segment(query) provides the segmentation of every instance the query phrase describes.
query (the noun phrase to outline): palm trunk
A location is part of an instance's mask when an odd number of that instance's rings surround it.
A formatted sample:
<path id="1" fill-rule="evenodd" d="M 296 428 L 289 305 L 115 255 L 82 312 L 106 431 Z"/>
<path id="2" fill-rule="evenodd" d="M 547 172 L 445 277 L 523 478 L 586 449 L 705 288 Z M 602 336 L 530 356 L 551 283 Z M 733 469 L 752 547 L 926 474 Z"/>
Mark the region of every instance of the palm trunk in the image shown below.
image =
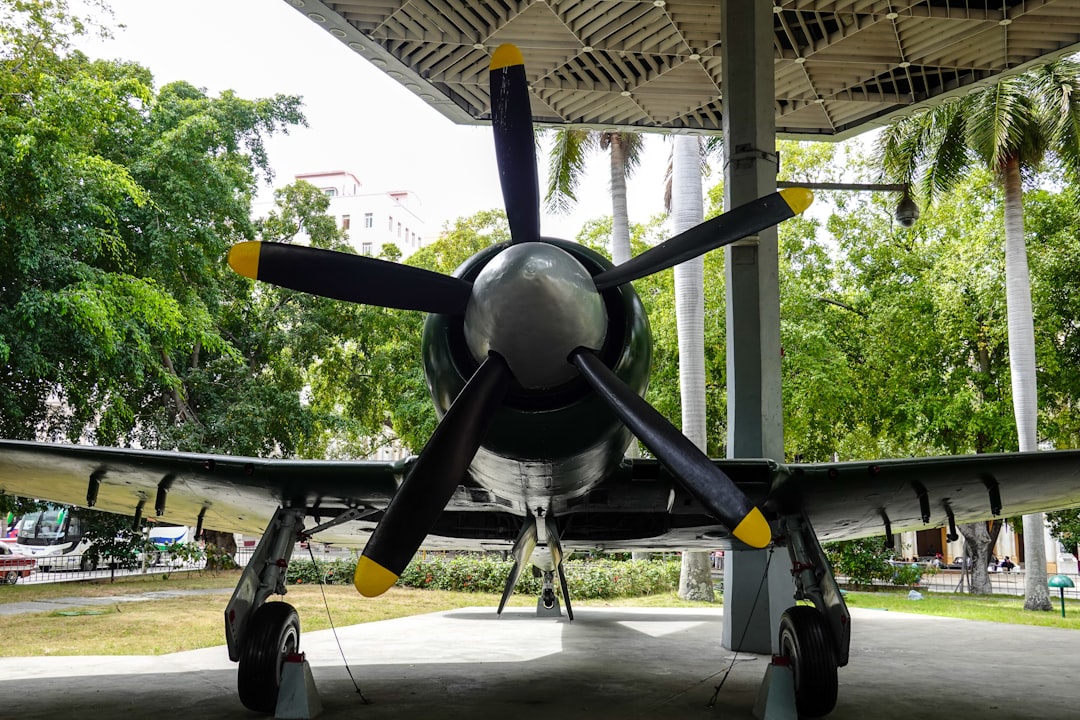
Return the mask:
<path id="1" fill-rule="evenodd" d="M 610 188 L 612 199 L 612 224 L 611 247 L 613 264 L 618 265 L 630 260 L 631 254 L 626 186 L 626 153 L 622 133 L 612 133 L 609 140 L 610 163 Z M 641 453 L 636 438 L 631 441 L 625 453 L 626 458 L 639 458 Z M 647 559 L 647 553 L 635 553 L 634 559 Z M 645 556 L 641 558 L 635 557 L 639 554 Z"/>
<path id="2" fill-rule="evenodd" d="M 610 187 L 612 199 L 612 262 L 616 265 L 626 262 L 631 254 L 626 189 L 626 158 L 622 133 L 610 133 Z"/>
<path id="3" fill-rule="evenodd" d="M 674 267 L 677 324 L 679 348 L 679 367 L 683 433 L 703 451 L 707 446 L 705 400 L 703 260 L 699 257 Z M 698 139 L 692 136 L 675 136 L 674 141 L 673 166 L 672 218 L 672 234 L 677 234 L 703 221 L 703 210 Z M 709 552 L 694 551 L 682 553 L 679 596 L 684 599 L 714 601 Z"/>
<path id="4" fill-rule="evenodd" d="M 1034 334 L 1029 272 L 1026 253 L 1020 168 L 1019 160 L 1013 156 L 1006 164 L 1003 180 L 1004 188 L 1006 289 L 1010 364 L 1014 408 L 1020 452 L 1037 451 L 1037 391 Z M 1041 513 L 1023 516 L 1025 587 L 1025 610 L 1052 610 L 1047 584 L 1044 519 Z"/>

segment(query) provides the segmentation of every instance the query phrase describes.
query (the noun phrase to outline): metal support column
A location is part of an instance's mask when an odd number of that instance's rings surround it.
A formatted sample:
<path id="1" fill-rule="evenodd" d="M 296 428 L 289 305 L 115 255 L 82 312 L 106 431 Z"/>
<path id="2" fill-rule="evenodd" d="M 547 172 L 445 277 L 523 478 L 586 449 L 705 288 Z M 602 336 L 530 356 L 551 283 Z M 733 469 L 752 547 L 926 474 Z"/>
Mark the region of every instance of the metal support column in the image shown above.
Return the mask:
<path id="1" fill-rule="evenodd" d="M 780 378 L 779 294 L 777 229 L 771 228 L 726 249 L 728 429 L 728 456 L 733 458 L 766 457 L 783 460 L 783 438 Z M 777 166 L 775 138 L 772 4 L 749 0 L 721 0 L 723 121 L 725 141 L 725 208 L 732 208 L 775 191 Z M 767 563 L 768 551 L 739 551 L 725 557 L 725 611 L 723 619 L 723 645 L 728 648 L 768 654 L 776 650 L 780 614 L 792 603 L 794 588 L 787 561 Z M 767 566 L 769 575 L 754 608 L 754 599 Z"/>

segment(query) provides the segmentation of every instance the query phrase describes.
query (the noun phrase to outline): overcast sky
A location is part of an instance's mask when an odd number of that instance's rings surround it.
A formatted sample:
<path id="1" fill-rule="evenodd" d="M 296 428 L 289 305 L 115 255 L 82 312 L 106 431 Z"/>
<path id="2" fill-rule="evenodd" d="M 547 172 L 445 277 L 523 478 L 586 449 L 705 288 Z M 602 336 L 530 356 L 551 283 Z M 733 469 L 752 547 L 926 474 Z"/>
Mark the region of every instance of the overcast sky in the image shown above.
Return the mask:
<path id="1" fill-rule="evenodd" d="M 158 85 L 184 79 L 215 94 L 229 88 L 248 99 L 280 93 L 302 95 L 309 126 L 272 140 L 268 148 L 278 184 L 288 184 L 297 173 L 337 170 L 352 171 L 370 191 L 405 189 L 419 193 L 429 238 L 452 219 L 502 205 L 489 126 L 457 126 L 282 0 L 111 0 L 116 22 L 124 25 L 110 42 L 81 42 L 79 47 L 93 57 L 135 60 L 151 69 Z M 579 209 L 569 216 L 543 216 L 542 232 L 546 235 L 573 239 L 585 220 L 611 214 L 606 157 L 593 157 L 579 195 Z M 659 136 L 649 136 L 645 160 L 628 186 L 631 221 L 642 222 L 662 210 L 662 180 L 669 147 Z M 538 159 L 543 176 L 546 157 Z"/>

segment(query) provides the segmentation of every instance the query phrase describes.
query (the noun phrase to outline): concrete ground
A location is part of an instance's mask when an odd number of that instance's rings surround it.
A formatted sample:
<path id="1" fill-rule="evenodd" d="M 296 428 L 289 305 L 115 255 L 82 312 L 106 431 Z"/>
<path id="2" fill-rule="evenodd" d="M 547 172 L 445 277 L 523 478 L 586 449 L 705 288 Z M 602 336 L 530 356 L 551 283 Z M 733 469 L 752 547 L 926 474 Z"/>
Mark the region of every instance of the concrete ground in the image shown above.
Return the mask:
<path id="1" fill-rule="evenodd" d="M 331 631 L 309 632 L 302 639 L 325 709 L 324 718 L 421 718 L 425 720 L 503 717 L 525 720 L 634 718 L 743 720 L 749 717 L 768 657 L 741 654 L 732 665 L 732 654 L 720 648 L 721 614 L 720 610 L 576 608 L 576 622 L 536 618 L 531 610 L 511 608 L 499 619 L 491 608 L 469 608 L 339 629 L 341 645 L 370 705 L 365 705 L 353 689 Z M 840 698 L 833 719 L 966 718 L 1080 718 L 1080 632 L 927 617 L 854 608 L 851 665 L 840 670 Z M 199 718 L 205 720 L 260 717 L 242 708 L 235 694 L 235 668 L 221 647 L 157 657 L 88 657 L 0 658 L 0 718 Z M 733 667 L 713 707 L 706 706 L 727 667 Z"/>

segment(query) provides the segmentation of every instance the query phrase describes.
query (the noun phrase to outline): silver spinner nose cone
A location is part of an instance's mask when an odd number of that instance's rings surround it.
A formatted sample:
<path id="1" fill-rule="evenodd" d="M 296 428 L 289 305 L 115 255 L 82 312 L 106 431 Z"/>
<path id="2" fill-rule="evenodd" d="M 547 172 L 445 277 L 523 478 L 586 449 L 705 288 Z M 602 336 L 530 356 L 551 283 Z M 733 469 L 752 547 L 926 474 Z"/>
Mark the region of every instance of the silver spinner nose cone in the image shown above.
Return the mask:
<path id="1" fill-rule="evenodd" d="M 571 351 L 582 346 L 599 351 L 606 335 L 607 317 L 602 299 L 586 269 L 566 251 L 545 242 L 513 244 L 491 260 L 474 280 L 472 296 L 465 315 L 464 325 L 466 340 L 476 360 L 481 362 L 492 349 L 506 360 L 518 382 L 525 387 L 534 389 L 556 386 L 573 378 L 578 371 L 566 360 Z"/>

